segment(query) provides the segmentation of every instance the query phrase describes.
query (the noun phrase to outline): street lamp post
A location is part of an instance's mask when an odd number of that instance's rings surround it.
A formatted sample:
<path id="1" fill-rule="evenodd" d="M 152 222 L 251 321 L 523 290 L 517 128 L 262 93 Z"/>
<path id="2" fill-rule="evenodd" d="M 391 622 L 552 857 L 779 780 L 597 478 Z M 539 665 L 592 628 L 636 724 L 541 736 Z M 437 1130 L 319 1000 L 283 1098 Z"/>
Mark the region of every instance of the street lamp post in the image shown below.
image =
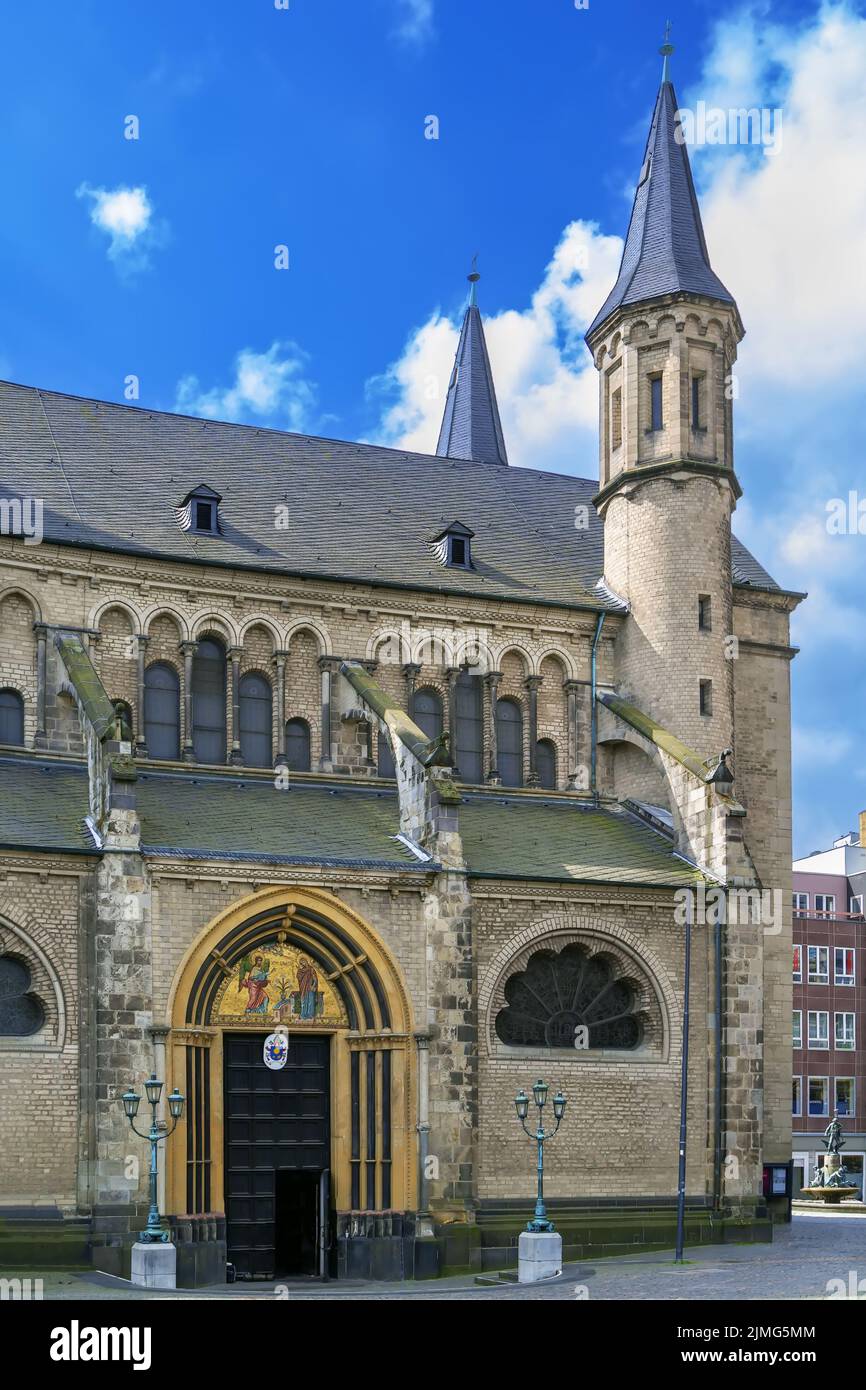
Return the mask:
<path id="1" fill-rule="evenodd" d="M 530 1099 L 522 1088 L 514 1099 L 517 1115 L 526 1134 L 537 1142 L 537 1195 L 534 1219 L 527 1224 L 527 1231 L 534 1233 L 547 1233 L 555 1231 L 554 1225 L 547 1217 L 543 1194 L 543 1148 L 545 1140 L 551 1139 L 557 1132 L 560 1126 L 567 1100 L 559 1091 L 553 1099 L 553 1110 L 556 1123 L 552 1130 L 546 1131 L 542 1125 L 542 1113 L 547 1100 L 549 1086 L 540 1078 L 532 1088 L 534 1100 L 538 1111 L 538 1123 L 534 1134 L 527 1128 L 526 1121 Z"/>
<path id="2" fill-rule="evenodd" d="M 152 1113 L 151 1125 L 148 1133 L 144 1133 L 136 1128 L 134 1121 L 142 1098 L 130 1088 L 121 1098 L 127 1118 L 134 1133 L 140 1137 L 148 1140 L 151 1147 L 149 1182 L 150 1205 L 146 1229 L 139 1234 L 140 1242 L 144 1244 L 165 1243 L 169 1242 L 169 1232 L 162 1227 L 158 1204 L 157 1186 L 158 1170 L 158 1143 L 169 1138 L 176 1128 L 183 1112 L 184 1098 L 177 1088 L 168 1096 L 169 1109 L 174 1122 L 170 1130 L 161 1130 L 157 1120 L 157 1110 L 163 1085 L 154 1074 L 144 1082 L 144 1088 Z"/>

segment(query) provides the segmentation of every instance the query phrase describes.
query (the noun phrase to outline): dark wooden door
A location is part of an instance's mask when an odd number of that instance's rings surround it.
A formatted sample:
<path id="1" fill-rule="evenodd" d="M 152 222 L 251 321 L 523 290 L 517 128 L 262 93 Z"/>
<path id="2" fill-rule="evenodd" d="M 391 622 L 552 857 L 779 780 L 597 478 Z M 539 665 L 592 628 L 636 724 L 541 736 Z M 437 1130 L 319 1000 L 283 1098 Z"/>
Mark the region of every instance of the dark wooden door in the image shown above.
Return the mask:
<path id="1" fill-rule="evenodd" d="M 329 1084 L 329 1038 L 306 1035 L 291 1035 L 287 1063 L 280 1072 L 267 1069 L 262 1058 L 263 1034 L 226 1034 L 224 1038 L 225 1138 L 225 1187 L 228 1257 L 240 1278 L 272 1278 L 279 1274 L 308 1272 L 286 1268 L 286 1260 L 291 1263 L 291 1241 L 281 1251 L 278 1243 L 277 1174 L 286 1170 L 318 1174 L 330 1168 Z M 310 1221 L 315 1228 L 317 1184 L 299 1186 L 296 1201 L 311 1203 Z M 306 1227 L 306 1214 L 298 1212 Z"/>

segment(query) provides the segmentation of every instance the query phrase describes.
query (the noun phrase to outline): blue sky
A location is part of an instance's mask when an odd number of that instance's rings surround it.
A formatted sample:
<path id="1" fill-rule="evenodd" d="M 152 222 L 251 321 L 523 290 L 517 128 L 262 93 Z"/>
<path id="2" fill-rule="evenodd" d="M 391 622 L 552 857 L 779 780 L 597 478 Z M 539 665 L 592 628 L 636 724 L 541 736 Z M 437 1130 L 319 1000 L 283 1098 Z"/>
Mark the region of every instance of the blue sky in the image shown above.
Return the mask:
<path id="1" fill-rule="evenodd" d="M 596 381 L 580 335 L 612 284 L 661 67 L 657 52 L 666 16 L 673 19 L 673 74 L 681 105 L 755 106 L 782 111 L 782 138 L 773 152 L 727 144 L 693 149 L 693 161 L 714 268 L 737 297 L 747 331 L 738 368 L 736 467 L 745 490 L 734 527 L 782 584 L 812 594 L 794 622 L 795 847 L 805 853 L 852 825 L 866 800 L 861 728 L 866 665 L 866 535 L 827 533 L 827 503 L 852 491 L 866 500 L 861 420 L 866 360 L 861 344 L 866 301 L 866 188 L 862 152 L 866 120 L 866 23 L 860 6 L 771 2 L 733 6 L 594 0 L 583 10 L 568 0 L 294 0 L 283 10 L 269 0 L 155 0 L 140 6 L 53 2 L 6 13 L 0 91 L 7 187 L 0 237 L 4 313 L 0 330 L 0 373 L 13 380 L 120 401 L 130 374 L 140 379 L 139 404 L 433 449 L 472 253 L 479 252 L 480 291 L 511 461 L 591 477 L 596 471 Z M 289 270 L 273 265 L 277 245 L 288 247 Z M 139 139 L 125 139 L 129 115 L 137 118 Z M 430 115 L 438 118 L 438 139 L 424 138 Z"/>

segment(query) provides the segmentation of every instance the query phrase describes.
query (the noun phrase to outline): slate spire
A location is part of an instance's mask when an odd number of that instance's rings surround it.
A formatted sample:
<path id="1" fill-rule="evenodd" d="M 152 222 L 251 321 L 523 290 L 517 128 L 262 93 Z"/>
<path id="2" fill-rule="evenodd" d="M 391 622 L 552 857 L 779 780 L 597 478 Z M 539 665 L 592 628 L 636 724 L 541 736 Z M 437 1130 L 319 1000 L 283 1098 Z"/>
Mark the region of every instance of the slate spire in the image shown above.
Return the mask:
<path id="1" fill-rule="evenodd" d="M 617 282 L 588 330 L 587 338 L 618 308 L 678 292 L 696 294 L 732 304 L 734 299 L 711 268 L 687 152 L 676 116 L 677 98 L 668 74 L 668 59 L 673 50 L 667 35 L 660 51 L 664 60 L 662 79 L 654 110 Z"/>
<path id="2" fill-rule="evenodd" d="M 481 317 L 476 301 L 476 285 L 479 277 L 473 257 L 473 268 L 468 278 L 471 286 L 470 300 L 465 313 L 454 365 L 449 384 L 444 413 L 436 450 L 437 455 L 486 463 L 508 464 L 507 456 Z"/>

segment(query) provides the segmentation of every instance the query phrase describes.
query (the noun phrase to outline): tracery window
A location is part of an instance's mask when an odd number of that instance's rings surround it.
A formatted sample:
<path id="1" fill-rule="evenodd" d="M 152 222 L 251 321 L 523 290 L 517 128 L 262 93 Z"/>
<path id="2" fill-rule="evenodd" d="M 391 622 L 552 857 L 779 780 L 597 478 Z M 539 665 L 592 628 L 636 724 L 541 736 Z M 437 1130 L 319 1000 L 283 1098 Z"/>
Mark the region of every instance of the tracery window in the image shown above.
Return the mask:
<path id="1" fill-rule="evenodd" d="M 193 746 L 196 760 L 200 763 L 220 764 L 226 762 L 226 663 L 225 646 L 216 638 L 205 638 L 199 642 L 193 662 L 192 684 Z"/>
<path id="2" fill-rule="evenodd" d="M 508 698 L 501 698 L 496 705 L 497 767 L 502 785 L 518 787 L 523 785 L 523 728 L 522 713 L 518 702 Z"/>
<path id="3" fill-rule="evenodd" d="M 500 1041 L 508 1045 L 574 1049 L 575 1030 L 583 1024 L 589 1029 L 589 1049 L 634 1049 L 642 1042 L 642 1027 L 638 1012 L 638 993 L 628 980 L 617 978 L 611 961 L 603 955 L 591 955 L 582 945 L 570 944 L 558 952 L 543 948 L 532 955 L 523 970 L 510 978 L 503 989 L 507 1005 L 496 1015 L 495 1030 Z"/>
<path id="4" fill-rule="evenodd" d="M 172 666 L 162 662 L 156 662 L 147 667 L 145 674 L 144 707 L 144 733 L 149 756 L 155 759 L 176 760 L 180 755 L 180 689 L 178 673 Z"/>
<path id="5" fill-rule="evenodd" d="M 30 991 L 31 975 L 29 967 L 20 959 L 4 954 L 0 959 L 0 1036 L 11 1037 L 27 1037 L 39 1031 L 46 1019 L 42 1002 Z"/>
<path id="6" fill-rule="evenodd" d="M 0 693 L 0 744 L 16 745 L 21 746 L 24 742 L 24 706 L 22 696 L 17 692 L 10 689 L 2 689 Z"/>
<path id="7" fill-rule="evenodd" d="M 557 785 L 556 768 L 556 749 L 552 740 L 544 739 L 539 739 L 536 744 L 536 762 L 539 784 L 540 788 L 555 790 Z"/>
<path id="8" fill-rule="evenodd" d="M 441 696 L 435 689 L 423 687 L 415 692 L 413 708 L 413 720 L 431 741 L 439 738 L 443 731 L 443 708 Z"/>
<path id="9" fill-rule="evenodd" d="M 465 782 L 480 783 L 483 779 L 482 757 L 483 741 L 483 713 L 481 679 L 464 670 L 459 676 L 456 683 L 455 699 L 456 713 L 456 761 L 460 779 Z"/>
<path id="10" fill-rule="evenodd" d="M 311 751 L 310 728 L 305 720 L 298 718 L 292 718 L 287 721 L 285 729 L 286 763 L 290 771 L 311 771 Z"/>
<path id="11" fill-rule="evenodd" d="M 270 767 L 272 760 L 272 692 L 270 683 L 266 677 L 256 672 L 250 672 L 241 677 L 239 685 L 239 738 L 241 755 L 244 765 L 251 767 Z"/>

